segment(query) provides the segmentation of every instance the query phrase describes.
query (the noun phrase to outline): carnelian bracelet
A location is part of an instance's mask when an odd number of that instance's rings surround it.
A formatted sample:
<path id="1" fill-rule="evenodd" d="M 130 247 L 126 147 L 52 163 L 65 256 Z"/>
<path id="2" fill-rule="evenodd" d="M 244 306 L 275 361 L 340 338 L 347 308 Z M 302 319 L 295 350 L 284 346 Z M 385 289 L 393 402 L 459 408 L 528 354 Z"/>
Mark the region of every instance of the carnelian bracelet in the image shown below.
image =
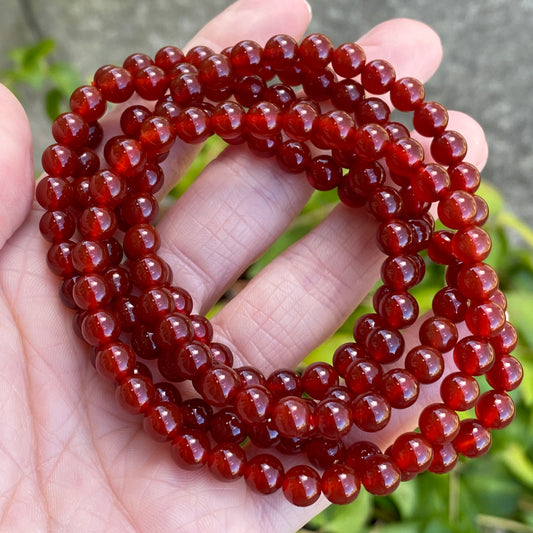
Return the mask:
<path id="1" fill-rule="evenodd" d="M 310 34 L 298 44 L 290 35 L 275 35 L 263 46 L 246 40 L 217 53 L 202 45 L 185 53 L 170 45 L 159 50 L 153 59 L 139 52 L 128 57 L 122 67 L 107 65 L 98 69 L 91 85 L 80 86 L 70 97 L 70 111 L 57 117 L 51 129 L 56 143 L 46 148 L 41 159 L 46 176 L 37 184 L 36 198 L 44 209 L 39 230 L 50 245 L 47 257 L 49 269 L 60 278 L 61 301 L 74 311 L 74 330 L 92 348 L 92 359 L 97 372 L 115 383 L 117 403 L 129 412 L 142 415 L 144 430 L 157 441 L 169 441 L 172 458 L 183 469 L 207 468 L 217 478 L 227 482 L 243 477 L 251 489 L 268 495 L 281 488 L 286 498 L 297 506 L 311 505 L 322 493 L 334 504 L 354 501 L 362 484 L 371 494 L 384 495 L 425 470 L 440 473 L 451 471 L 460 455 L 474 458 L 489 450 L 492 430 L 506 427 L 514 417 L 514 405 L 508 393 L 522 381 L 522 366 L 511 354 L 517 342 L 516 331 L 506 318 L 506 301 L 493 268 L 485 262 L 492 242 L 483 227 L 488 215 L 487 203 L 477 194 L 481 173 L 464 159 L 468 148 L 462 135 L 447 128 L 449 114 L 441 104 L 426 100 L 423 84 L 411 77 L 397 79 L 394 68 L 385 60 L 366 61 L 364 50 L 353 42 L 334 47 L 326 35 Z M 194 313 L 190 294 L 172 283 L 172 269 L 158 254 L 161 239 L 153 224 L 158 214 L 157 192 L 165 180 L 160 166 L 177 138 L 188 143 L 202 143 L 213 134 L 230 144 L 243 144 L 260 158 L 276 157 L 283 172 L 299 174 L 319 191 L 337 189 L 340 201 L 351 208 L 364 208 L 375 218 L 377 246 L 385 256 L 381 269 L 382 284 L 373 296 L 374 312 L 357 319 L 352 341 L 337 348 L 332 363 L 311 363 L 300 373 L 282 368 L 266 376 L 253 367 L 234 368 L 232 350 L 213 339 L 213 328 L 206 317 Z M 421 408 L 417 431 L 405 431 L 384 451 L 371 441 L 371 434 L 386 428 L 392 412 L 415 404 L 422 386 L 440 386 L 441 401 Z M 426 260 L 446 266 L 445 284 L 433 297 L 432 312 L 420 321 L 418 303 L 409 291 L 424 279 Z M 404 125 L 390 120 L 391 107 L 378 96 L 388 93 L 395 110 L 411 112 L 414 131 L 431 139 L 431 160 Z M 120 114 L 121 135 L 107 138 L 100 122 L 109 103 L 124 103 L 136 94 L 138 98 Z M 420 344 L 406 348 L 404 331 L 416 326 Z M 282 463 L 285 454 L 302 456 L 301 464 L 286 469 Z M 444 353 L 452 351 L 455 368 L 445 373 Z M 434 203 L 444 229 L 437 229 L 430 208 Z M 353 433 L 367 432 L 369 440 L 353 442 Z M 491 389 L 481 394 L 479 381 L 483 376 Z M 472 409 L 472 416 L 460 419 L 457 412 Z"/>

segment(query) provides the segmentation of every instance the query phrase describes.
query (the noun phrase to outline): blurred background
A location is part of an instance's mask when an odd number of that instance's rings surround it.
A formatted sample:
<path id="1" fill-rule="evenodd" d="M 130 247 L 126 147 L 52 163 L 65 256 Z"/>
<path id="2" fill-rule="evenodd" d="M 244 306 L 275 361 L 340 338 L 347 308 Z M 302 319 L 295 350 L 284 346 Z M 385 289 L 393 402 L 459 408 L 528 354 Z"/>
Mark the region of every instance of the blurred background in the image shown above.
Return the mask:
<path id="1" fill-rule="evenodd" d="M 520 389 L 511 393 L 517 404 L 517 420 L 501 434 L 495 434 L 492 454 L 476 462 L 464 461 L 452 474 L 441 476 L 425 474 L 404 485 L 390 498 L 373 498 L 363 492 L 353 505 L 342 508 L 333 506 L 306 526 L 306 530 L 327 533 L 412 533 L 533 532 L 533 380 L 529 377 L 533 368 L 533 230 L 532 185 L 533 159 L 533 122 L 531 36 L 533 29 L 533 0 L 311 0 L 313 20 L 309 31 L 324 32 L 338 44 L 356 39 L 376 24 L 394 17 L 410 17 L 426 22 L 440 34 L 445 54 L 440 70 L 425 87 L 431 99 L 472 115 L 485 129 L 491 153 L 483 175 L 486 183 L 481 194 L 488 199 L 492 215 L 488 226 L 494 241 L 490 261 L 498 270 L 508 298 L 511 319 L 521 334 L 516 354 L 522 359 L 527 374 Z M 203 24 L 230 4 L 231 0 L 91 0 L 2 0 L 3 13 L 0 19 L 0 80 L 14 90 L 28 112 L 35 140 L 35 160 L 38 168 L 41 150 L 51 142 L 49 118 L 64 110 L 70 92 L 79 84 L 88 82 L 97 68 L 104 63 L 119 63 L 132 52 L 154 53 L 165 44 L 183 46 Z M 316 222 L 327 203 L 336 201 L 334 197 L 311 201 L 305 222 L 297 221 L 290 232 L 276 244 L 266 261 L 308 229 L 309 221 Z M 349 324 L 312 357 L 331 358 L 331 348 L 350 337 Z M 421 287 L 420 301 L 436 290 L 431 284 Z M 261 261 L 248 272 L 252 274 L 262 265 Z M 308 217 L 316 209 L 317 217 Z"/>

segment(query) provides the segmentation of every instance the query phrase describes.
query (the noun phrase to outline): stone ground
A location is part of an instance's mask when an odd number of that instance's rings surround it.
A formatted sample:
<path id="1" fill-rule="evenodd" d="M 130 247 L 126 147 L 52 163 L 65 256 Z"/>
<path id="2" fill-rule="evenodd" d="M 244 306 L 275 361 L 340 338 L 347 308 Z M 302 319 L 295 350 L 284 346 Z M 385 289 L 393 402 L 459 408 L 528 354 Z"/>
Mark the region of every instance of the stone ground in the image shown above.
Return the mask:
<path id="1" fill-rule="evenodd" d="M 338 43 L 354 39 L 379 22 L 396 17 L 412 17 L 428 23 L 440 33 L 445 53 L 442 66 L 427 87 L 431 98 L 475 117 L 485 129 L 490 147 L 490 158 L 483 177 L 493 183 L 502 191 L 512 209 L 528 222 L 533 225 L 533 210 L 530 206 L 533 163 L 532 139 L 533 131 L 531 88 L 533 65 L 531 59 L 530 38 L 533 27 L 533 0 L 449 0 L 445 2 L 421 0 L 310 0 L 314 16 L 310 31 L 320 31 L 329 35 Z M 133 51 L 155 52 L 163 44 L 183 45 L 203 23 L 229 4 L 231 0 L 92 0 L 2 0 L 3 16 L 0 20 L 0 69 L 7 66 L 6 52 L 14 47 L 26 45 L 44 36 L 53 38 L 57 44 L 56 58 L 73 63 L 84 78 L 88 79 L 97 67 L 104 63 L 118 62 Z M 40 101 L 30 94 L 23 97 L 35 135 L 36 155 L 49 143 L 49 126 Z"/>

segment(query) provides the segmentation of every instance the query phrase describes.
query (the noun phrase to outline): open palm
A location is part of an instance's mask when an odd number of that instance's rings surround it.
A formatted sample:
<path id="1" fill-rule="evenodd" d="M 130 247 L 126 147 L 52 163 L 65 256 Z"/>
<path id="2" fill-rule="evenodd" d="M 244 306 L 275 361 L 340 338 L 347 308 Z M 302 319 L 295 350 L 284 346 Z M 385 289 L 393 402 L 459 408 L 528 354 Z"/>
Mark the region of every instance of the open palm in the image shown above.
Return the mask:
<path id="1" fill-rule="evenodd" d="M 45 260 L 47 245 L 37 232 L 41 208 L 31 205 L 34 185 L 31 158 L 31 136 L 23 110 L 8 91 L 0 87 L 0 106 L 3 118 L 0 127 L 0 333 L 0 530 L 5 531 L 171 531 L 194 532 L 295 531 L 328 503 L 323 498 L 307 509 L 290 507 L 281 494 L 265 497 L 252 493 L 242 481 L 220 484 L 205 471 L 183 472 L 171 461 L 167 448 L 150 440 L 141 430 L 139 420 L 116 409 L 112 384 L 101 379 L 91 366 L 86 346 L 71 332 L 72 313 L 62 307 L 57 296 L 58 279 L 47 271 Z M 238 364 L 253 364 L 267 374 L 277 367 L 295 364 L 336 329 L 372 286 L 379 272 L 380 253 L 372 245 L 375 233 L 371 219 L 339 205 L 324 222 L 265 269 L 213 319 L 217 338 L 233 347 Z M 230 148 L 211 164 L 158 225 L 163 241 L 162 254 L 174 270 L 176 282 L 192 293 L 199 312 L 207 311 L 238 275 L 274 241 L 301 209 L 312 191 L 302 176 L 284 175 L 274 161 L 258 161 L 246 149 Z M 241 0 L 217 17 L 193 39 L 219 50 L 246 37 L 264 43 L 273 33 L 288 33 L 300 38 L 310 20 L 305 2 Z M 414 21 L 398 20 L 379 25 L 361 39 L 368 56 L 390 59 L 400 75 L 410 75 L 426 81 L 440 63 L 440 41 L 428 27 Z M 465 133 L 470 145 L 468 160 L 482 167 L 486 157 L 486 146 L 480 127 L 465 115 L 452 114 L 453 126 Z M 166 163 L 168 181 L 176 180 L 195 149 L 180 144 Z M 413 424 L 414 414 L 398 416 L 377 439 L 383 445 L 403 426 Z M 423 402 L 436 397 L 437 392 L 424 389 Z"/>

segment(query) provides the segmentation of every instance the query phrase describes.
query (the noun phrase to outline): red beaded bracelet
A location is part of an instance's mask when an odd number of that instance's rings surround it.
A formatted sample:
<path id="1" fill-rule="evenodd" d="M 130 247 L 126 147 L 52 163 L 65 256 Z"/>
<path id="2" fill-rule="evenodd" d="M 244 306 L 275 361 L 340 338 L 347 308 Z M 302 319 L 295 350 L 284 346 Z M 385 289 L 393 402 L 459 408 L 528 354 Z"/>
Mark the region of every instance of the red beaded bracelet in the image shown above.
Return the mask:
<path id="1" fill-rule="evenodd" d="M 202 45 L 185 53 L 170 45 L 158 51 L 154 59 L 139 53 L 127 57 L 122 67 L 106 65 L 96 71 L 93 82 L 72 92 L 69 112 L 58 116 L 51 127 L 56 143 L 45 149 L 41 160 L 46 175 L 37 185 L 36 198 L 44 209 L 39 230 L 50 244 L 47 259 L 50 270 L 62 278 L 59 297 L 73 311 L 75 332 L 91 346 L 95 370 L 116 384 L 116 400 L 126 411 L 143 415 L 144 430 L 157 441 L 169 441 L 172 459 L 185 470 L 206 466 L 216 478 L 227 481 L 243 477 L 250 488 L 266 495 L 280 489 L 295 506 L 311 505 L 323 493 L 332 503 L 343 504 L 355 500 L 362 484 L 371 494 L 384 495 L 425 470 L 440 473 L 451 471 L 459 456 L 476 457 L 490 449 L 492 429 L 504 428 L 514 417 L 514 405 L 508 393 L 522 381 L 522 366 L 511 354 L 517 342 L 516 331 L 506 318 L 506 301 L 493 268 L 484 262 L 491 248 L 490 237 L 482 227 L 488 216 L 487 203 L 476 194 L 481 179 L 478 169 L 464 161 L 468 145 L 459 133 L 447 129 L 448 113 L 442 105 L 425 99 L 424 86 L 415 78 L 396 79 L 394 68 L 385 60 L 366 61 L 364 50 L 353 42 L 335 48 L 325 35 L 310 34 L 299 44 L 288 35 L 273 36 L 264 46 L 244 40 L 218 54 Z M 337 348 L 331 363 L 309 364 L 301 374 L 283 368 L 266 377 L 253 367 L 234 368 L 231 349 L 213 340 L 213 327 L 205 317 L 192 313 L 192 298 L 184 288 L 173 286 L 170 266 L 157 254 L 161 239 L 153 225 L 159 209 L 154 195 L 164 184 L 161 165 L 176 139 L 199 144 L 215 133 L 229 144 L 245 144 L 258 157 L 275 157 L 286 172 L 305 173 L 313 188 L 323 191 L 337 188 L 340 200 L 351 208 L 365 207 L 377 222 L 377 246 L 386 256 L 380 271 L 383 283 L 372 298 L 375 311 L 356 320 L 353 341 Z M 422 387 L 440 381 L 441 402 L 426 406 L 419 415 L 418 430 L 401 434 L 386 451 L 369 441 L 350 441 L 350 431 L 378 432 L 388 425 L 392 411 L 414 405 Z M 431 315 L 418 327 L 419 344 L 407 351 L 403 333 L 419 319 L 418 303 L 409 290 L 422 281 L 425 272 L 424 250 L 430 261 L 446 266 L 445 286 L 434 295 Z M 125 108 L 120 119 L 122 134 L 106 140 L 100 122 L 108 103 L 124 103 L 136 93 L 145 102 Z M 413 113 L 414 130 L 431 140 L 431 161 L 425 159 L 423 148 L 402 124 L 390 121 L 391 107 L 377 96 L 387 93 L 395 109 Z M 283 454 L 301 454 L 303 463 L 284 471 Z M 454 371 L 444 376 L 444 353 L 453 350 Z M 435 203 L 444 229 L 437 230 L 429 208 Z M 196 396 L 179 391 L 182 382 L 191 382 Z M 457 412 L 474 408 L 475 417 L 460 419 Z M 483 375 L 491 389 L 481 394 L 478 379 Z M 468 334 L 460 338 L 457 324 L 465 322 Z M 104 163 L 96 152 L 103 145 Z M 313 156 L 309 144 L 320 150 Z"/>

